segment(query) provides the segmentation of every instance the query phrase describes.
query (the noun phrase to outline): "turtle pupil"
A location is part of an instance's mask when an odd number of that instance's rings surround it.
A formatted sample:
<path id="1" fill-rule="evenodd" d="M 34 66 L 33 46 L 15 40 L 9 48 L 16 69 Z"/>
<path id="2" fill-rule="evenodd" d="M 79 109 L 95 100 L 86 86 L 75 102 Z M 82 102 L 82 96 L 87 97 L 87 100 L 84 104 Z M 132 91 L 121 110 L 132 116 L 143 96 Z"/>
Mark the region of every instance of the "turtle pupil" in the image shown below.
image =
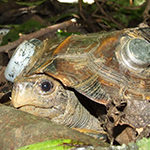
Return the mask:
<path id="1" fill-rule="evenodd" d="M 45 81 L 41 83 L 41 89 L 45 92 L 46 92 L 50 91 L 53 86 L 51 82 L 47 81 Z"/>

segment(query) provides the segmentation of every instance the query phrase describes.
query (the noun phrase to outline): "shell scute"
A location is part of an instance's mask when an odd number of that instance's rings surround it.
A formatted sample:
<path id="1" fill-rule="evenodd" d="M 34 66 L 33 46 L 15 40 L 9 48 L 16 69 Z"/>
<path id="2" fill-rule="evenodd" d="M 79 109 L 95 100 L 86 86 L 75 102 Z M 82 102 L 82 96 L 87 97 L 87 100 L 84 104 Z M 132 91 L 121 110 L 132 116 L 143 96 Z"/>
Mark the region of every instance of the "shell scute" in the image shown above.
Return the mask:
<path id="1" fill-rule="evenodd" d="M 35 65 L 34 69 L 31 69 L 27 74 L 41 73 L 45 73 L 61 81 L 65 86 L 74 88 L 79 92 L 93 100 L 103 104 L 107 104 L 111 99 L 122 98 L 137 98 L 141 99 L 141 97 L 136 95 L 141 95 L 144 93 L 148 98 L 150 95 L 150 91 L 146 88 L 149 87 L 149 81 L 150 72 L 149 74 L 150 69 L 146 68 L 143 70 L 137 71 L 127 67 L 123 64 L 121 59 L 120 51 L 124 51 L 123 47 L 128 40 L 129 39 L 139 38 L 142 39 L 150 39 L 147 37 L 149 34 L 148 29 L 142 29 L 136 28 L 132 29 L 127 29 L 119 31 L 115 31 L 107 33 L 97 33 L 86 35 L 72 35 L 64 40 L 56 41 L 53 47 L 53 43 L 48 40 L 46 41 L 45 52 L 39 59 Z M 140 80 L 145 81 L 145 88 L 140 88 Z M 125 89 L 125 94 L 121 93 L 119 89 Z M 144 79 L 148 79 L 146 82 Z"/>

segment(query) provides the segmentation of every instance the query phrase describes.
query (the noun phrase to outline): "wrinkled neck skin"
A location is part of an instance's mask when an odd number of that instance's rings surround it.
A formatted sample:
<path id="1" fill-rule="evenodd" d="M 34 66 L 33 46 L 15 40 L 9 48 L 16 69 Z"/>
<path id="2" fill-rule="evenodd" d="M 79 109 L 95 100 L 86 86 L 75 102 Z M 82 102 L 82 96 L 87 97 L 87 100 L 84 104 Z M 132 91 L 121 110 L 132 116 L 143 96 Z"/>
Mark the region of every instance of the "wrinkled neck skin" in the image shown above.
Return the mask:
<path id="1" fill-rule="evenodd" d="M 66 108 L 63 114 L 62 114 L 57 117 L 55 117 L 51 120 L 58 123 L 63 124 L 69 127 L 74 128 L 83 128 L 92 130 L 101 131 L 100 123 L 97 118 L 96 118 L 87 111 L 81 104 L 75 95 L 74 92 L 68 91 L 66 91 L 68 95 L 68 98 Z"/>
<path id="2" fill-rule="evenodd" d="M 56 80 L 45 75 L 36 75 L 31 77 L 20 79 L 15 83 L 13 88 L 12 95 L 12 102 L 13 106 L 23 111 L 25 111 L 34 115 L 43 117 L 48 118 L 52 121 L 58 123 L 58 124 L 62 124 L 72 128 L 82 128 L 89 129 L 97 131 L 101 131 L 100 123 L 97 118 L 96 118 L 87 111 L 81 104 L 78 99 L 72 91 L 64 89 L 64 87 L 57 81 Z M 53 87 L 50 91 L 45 93 L 41 89 L 41 82 L 43 82 L 44 81 L 49 81 L 53 83 Z"/>

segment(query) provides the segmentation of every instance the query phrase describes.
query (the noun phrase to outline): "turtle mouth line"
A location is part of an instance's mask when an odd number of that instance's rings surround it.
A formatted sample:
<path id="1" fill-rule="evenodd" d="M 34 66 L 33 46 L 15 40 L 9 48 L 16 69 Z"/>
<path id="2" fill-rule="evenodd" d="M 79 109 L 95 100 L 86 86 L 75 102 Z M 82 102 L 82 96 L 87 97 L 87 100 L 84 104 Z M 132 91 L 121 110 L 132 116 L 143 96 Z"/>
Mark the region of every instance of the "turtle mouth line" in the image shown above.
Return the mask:
<path id="1" fill-rule="evenodd" d="M 56 117 L 61 114 L 63 114 L 63 110 L 58 109 L 57 107 L 53 106 L 46 108 L 48 107 L 43 107 L 31 105 L 24 105 L 16 108 L 18 109 L 18 110 L 26 112 L 36 116 L 44 117 L 45 118 L 52 119 Z"/>
<path id="2" fill-rule="evenodd" d="M 42 109 L 51 109 L 56 108 L 54 106 L 48 107 L 34 106 L 36 105 L 33 105 L 27 104 L 22 106 L 16 107 L 15 108 L 17 109 L 21 109 L 26 107 L 30 108 L 34 108 L 37 109 L 35 108 Z"/>
<path id="3" fill-rule="evenodd" d="M 53 110 L 51 109 L 61 112 L 59 113 L 64 113 L 62 110 L 54 106 L 46 107 L 37 106 L 28 104 L 25 105 L 17 107 L 15 108 L 19 110 L 29 109 L 36 110 L 36 109 L 49 110 Z"/>

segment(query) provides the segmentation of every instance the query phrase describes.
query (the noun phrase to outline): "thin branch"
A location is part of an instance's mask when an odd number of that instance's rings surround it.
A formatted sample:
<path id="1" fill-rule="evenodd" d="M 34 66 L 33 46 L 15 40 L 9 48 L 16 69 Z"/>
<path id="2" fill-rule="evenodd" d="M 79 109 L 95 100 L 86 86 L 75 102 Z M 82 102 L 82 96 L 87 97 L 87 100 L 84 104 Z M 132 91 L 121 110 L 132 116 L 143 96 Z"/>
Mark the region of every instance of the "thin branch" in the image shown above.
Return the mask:
<path id="1" fill-rule="evenodd" d="M 10 50 L 15 48 L 21 43 L 25 40 L 29 40 L 33 38 L 39 38 L 52 32 L 56 31 L 56 30 L 65 28 L 70 26 L 76 23 L 76 20 L 74 19 L 70 19 L 72 20 L 65 21 L 65 22 L 50 26 L 49 26 L 45 28 L 43 28 L 37 31 L 26 35 L 22 35 L 19 39 L 13 42 L 9 43 L 6 45 L 0 47 L 0 52 L 8 52 Z"/>
<path id="2" fill-rule="evenodd" d="M 145 24 L 146 23 L 148 18 L 150 18 L 150 0 L 146 0 L 146 6 L 143 14 L 144 20 Z"/>
<path id="3" fill-rule="evenodd" d="M 112 15 L 107 14 L 104 10 L 102 6 L 102 5 L 99 4 L 98 0 L 95 0 L 95 1 L 101 12 L 101 13 L 111 21 L 117 25 L 119 29 L 125 28 L 124 27 L 121 23 L 117 23 L 119 22 L 117 21 L 112 17 L 110 16 Z M 104 4 L 103 2 L 102 4 Z"/>
<path id="4" fill-rule="evenodd" d="M 83 13 L 82 5 L 83 1 L 82 0 L 78 0 L 79 7 L 79 11 L 80 15 L 83 19 L 85 22 L 86 20 L 86 18 Z"/>

